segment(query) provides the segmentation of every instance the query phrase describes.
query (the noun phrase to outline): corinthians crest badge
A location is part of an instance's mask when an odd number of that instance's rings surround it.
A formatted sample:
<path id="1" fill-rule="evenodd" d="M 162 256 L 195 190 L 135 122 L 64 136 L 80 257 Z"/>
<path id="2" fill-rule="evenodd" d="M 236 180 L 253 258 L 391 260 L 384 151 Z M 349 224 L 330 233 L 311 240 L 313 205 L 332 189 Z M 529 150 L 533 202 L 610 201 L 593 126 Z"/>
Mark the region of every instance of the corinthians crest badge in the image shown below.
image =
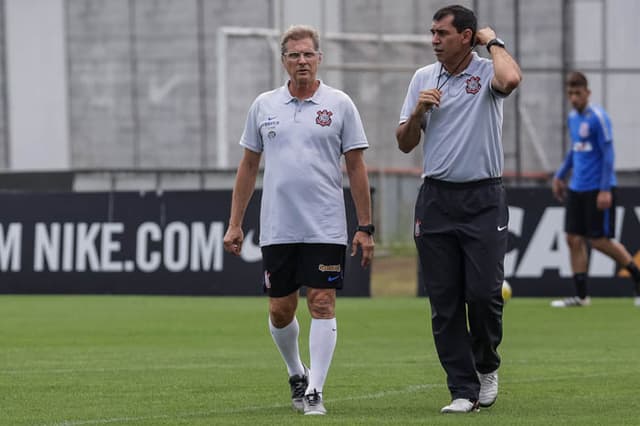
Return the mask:
<path id="1" fill-rule="evenodd" d="M 479 92 L 482 86 L 481 87 L 480 81 L 480 77 L 476 76 L 473 76 L 466 80 L 466 92 L 470 94 L 474 94 L 474 95 Z"/>
<path id="2" fill-rule="evenodd" d="M 331 121 L 332 112 L 325 109 L 317 111 L 316 125 L 317 124 L 321 126 L 327 126 L 331 125 L 332 119 Z"/>

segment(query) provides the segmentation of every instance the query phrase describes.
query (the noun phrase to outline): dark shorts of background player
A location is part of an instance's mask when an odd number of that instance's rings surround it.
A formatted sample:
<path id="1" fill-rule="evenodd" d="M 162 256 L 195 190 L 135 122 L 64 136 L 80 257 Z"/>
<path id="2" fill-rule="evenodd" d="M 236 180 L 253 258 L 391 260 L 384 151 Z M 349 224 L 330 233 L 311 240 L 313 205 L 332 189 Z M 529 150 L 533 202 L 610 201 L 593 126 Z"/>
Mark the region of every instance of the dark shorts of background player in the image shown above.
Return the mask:
<path id="1" fill-rule="evenodd" d="M 279 244 L 262 247 L 264 278 L 264 290 L 271 297 L 283 297 L 295 292 L 303 286 L 322 289 L 339 289 L 343 288 L 346 246 L 337 244 L 320 244 L 296 243 L 294 244 Z"/>
<path id="2" fill-rule="evenodd" d="M 611 187 L 612 199 L 612 204 L 610 208 L 603 210 L 597 209 L 597 198 L 599 190 L 579 192 L 570 190 L 568 192 L 565 215 L 565 232 L 569 234 L 579 235 L 588 238 L 613 238 L 615 230 L 616 188 Z"/>

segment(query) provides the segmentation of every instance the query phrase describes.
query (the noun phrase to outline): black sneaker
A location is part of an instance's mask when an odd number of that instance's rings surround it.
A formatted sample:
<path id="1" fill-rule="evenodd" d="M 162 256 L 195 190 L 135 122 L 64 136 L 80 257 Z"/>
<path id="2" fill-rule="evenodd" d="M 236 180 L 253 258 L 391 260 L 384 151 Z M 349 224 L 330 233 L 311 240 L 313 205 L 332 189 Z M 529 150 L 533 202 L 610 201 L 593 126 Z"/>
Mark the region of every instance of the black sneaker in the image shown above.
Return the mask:
<path id="1" fill-rule="evenodd" d="M 304 411 L 304 398 L 306 389 L 308 385 L 308 371 L 306 367 L 304 367 L 305 373 L 304 375 L 296 375 L 289 377 L 289 382 L 291 391 L 292 405 L 293 409 L 297 411 Z"/>
<path id="2" fill-rule="evenodd" d="M 304 396 L 304 415 L 326 415 L 326 410 L 323 404 L 323 401 L 321 393 L 319 393 L 314 389 L 313 393 Z"/>

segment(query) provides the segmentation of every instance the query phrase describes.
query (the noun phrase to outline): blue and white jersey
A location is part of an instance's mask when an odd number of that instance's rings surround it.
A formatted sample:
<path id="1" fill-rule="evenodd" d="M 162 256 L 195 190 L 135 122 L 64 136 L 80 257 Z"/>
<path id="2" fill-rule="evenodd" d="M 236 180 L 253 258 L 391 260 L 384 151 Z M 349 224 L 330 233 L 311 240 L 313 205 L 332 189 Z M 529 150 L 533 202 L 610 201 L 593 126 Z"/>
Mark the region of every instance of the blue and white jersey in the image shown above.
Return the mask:
<path id="1" fill-rule="evenodd" d="M 341 166 L 341 156 L 350 150 L 369 148 L 360 116 L 354 104 L 348 95 L 321 82 L 319 87 L 311 98 L 299 101 L 289 93 L 288 84 L 258 96 L 250 108 L 240 145 L 252 151 L 264 154 L 263 190 L 260 221 L 261 225 L 260 246 L 291 243 L 304 243 L 347 244 L 346 218 L 343 191 L 343 176 Z"/>
<path id="2" fill-rule="evenodd" d="M 597 190 L 609 190 L 612 186 L 616 186 L 616 178 L 614 168 L 614 160 L 613 141 L 611 123 L 606 111 L 601 107 L 589 104 L 581 113 L 574 109 L 570 113 L 568 117 L 568 127 L 571 140 L 571 147 L 563 164 L 556 174 L 557 178 L 564 178 L 571 168 L 572 174 L 569 184 L 569 189 L 579 192 Z"/>

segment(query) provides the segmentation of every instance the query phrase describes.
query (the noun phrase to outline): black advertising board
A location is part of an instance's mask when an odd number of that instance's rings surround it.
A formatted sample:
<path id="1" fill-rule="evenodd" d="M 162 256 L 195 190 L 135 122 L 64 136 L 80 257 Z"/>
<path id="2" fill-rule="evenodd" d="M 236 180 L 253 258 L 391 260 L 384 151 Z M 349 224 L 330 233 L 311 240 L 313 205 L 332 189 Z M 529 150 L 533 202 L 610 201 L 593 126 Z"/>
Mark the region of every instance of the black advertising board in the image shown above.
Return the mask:
<path id="1" fill-rule="evenodd" d="M 244 221 L 245 241 L 241 258 L 223 251 L 223 239 L 228 223 L 231 194 L 229 190 L 206 191 L 64 193 L 0 193 L 0 202 L 3 207 L 0 219 L 0 293 L 75 294 L 165 294 L 188 295 L 261 295 L 262 291 L 261 253 L 258 244 L 260 191 L 256 191 L 248 207 Z M 346 260 L 345 287 L 339 294 L 343 296 L 369 296 L 370 269 L 359 268 L 360 255 Z M 345 193 L 350 236 L 355 228 L 356 222 L 352 199 L 347 189 Z"/>
<path id="2" fill-rule="evenodd" d="M 507 188 L 510 218 L 508 227 L 509 235 L 509 242 L 504 264 L 505 276 L 513 290 L 514 296 L 531 296 L 542 297 L 571 296 L 575 295 L 569 252 L 564 233 L 564 206 L 553 198 L 550 188 Z M 633 293 L 633 286 L 626 271 L 609 258 L 601 253 L 591 249 L 589 263 L 589 293 L 593 296 L 631 297 Z M 640 192 L 637 188 L 622 187 L 617 189 L 617 201 L 615 239 L 623 244 L 640 265 Z M 418 295 L 425 295 L 424 289 L 419 281 L 418 286 Z M 418 271 L 419 278 L 422 271 Z"/>
<path id="3" fill-rule="evenodd" d="M 508 251 L 505 260 L 505 276 L 513 288 L 514 295 L 527 296 L 573 296 L 575 292 L 572 276 L 568 246 L 565 239 L 564 226 L 565 207 L 553 198 L 550 188 L 509 188 L 507 192 L 510 208 L 509 230 L 510 234 Z M 595 250 L 591 250 L 589 262 L 589 291 L 592 296 L 622 296 L 629 297 L 633 295 L 633 286 L 625 271 L 610 258 Z M 638 263 L 640 259 L 640 190 L 632 187 L 617 188 L 617 201 L 615 239 L 624 245 Z"/>

